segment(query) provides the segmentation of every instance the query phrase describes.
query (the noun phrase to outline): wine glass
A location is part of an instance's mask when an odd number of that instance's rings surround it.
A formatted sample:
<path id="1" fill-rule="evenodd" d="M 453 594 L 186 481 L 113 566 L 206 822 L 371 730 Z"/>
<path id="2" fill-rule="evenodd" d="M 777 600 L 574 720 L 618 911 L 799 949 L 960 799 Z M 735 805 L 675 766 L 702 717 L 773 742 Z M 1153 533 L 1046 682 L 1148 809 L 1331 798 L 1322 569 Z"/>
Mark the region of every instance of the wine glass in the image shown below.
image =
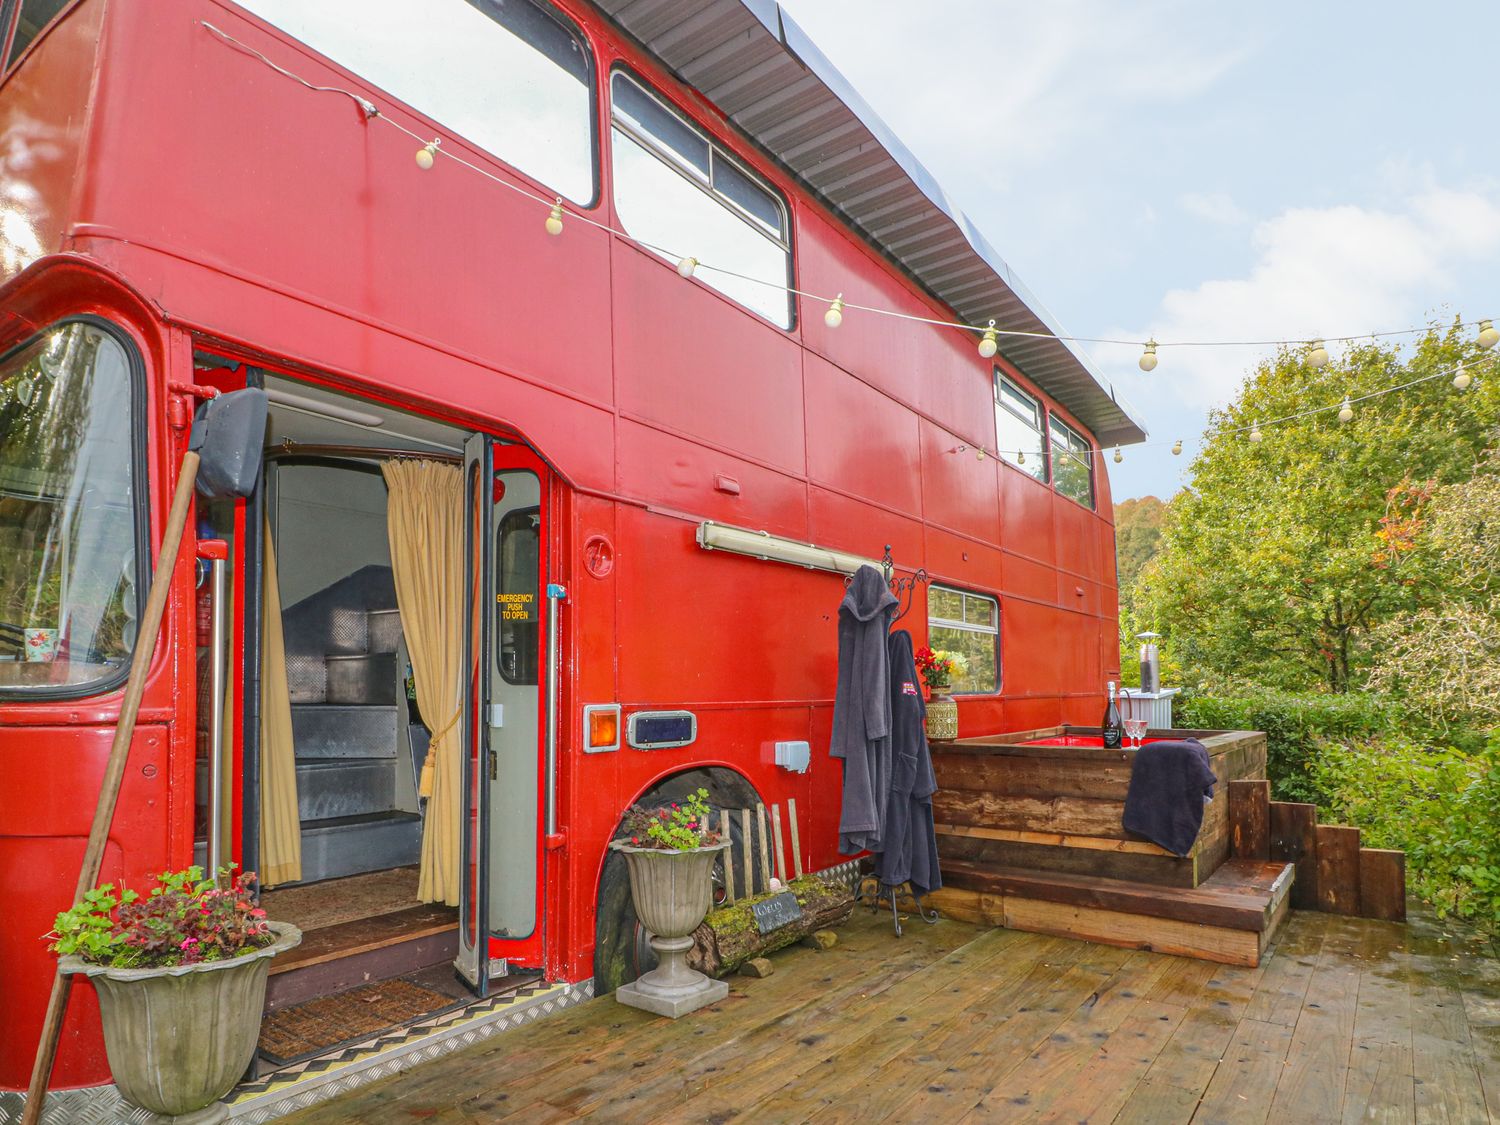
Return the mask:
<path id="1" fill-rule="evenodd" d="M 1123 723 L 1127 736 L 1134 740 L 1136 750 L 1141 747 L 1143 736 L 1147 728 L 1147 720 L 1143 718 L 1126 718 Z"/>

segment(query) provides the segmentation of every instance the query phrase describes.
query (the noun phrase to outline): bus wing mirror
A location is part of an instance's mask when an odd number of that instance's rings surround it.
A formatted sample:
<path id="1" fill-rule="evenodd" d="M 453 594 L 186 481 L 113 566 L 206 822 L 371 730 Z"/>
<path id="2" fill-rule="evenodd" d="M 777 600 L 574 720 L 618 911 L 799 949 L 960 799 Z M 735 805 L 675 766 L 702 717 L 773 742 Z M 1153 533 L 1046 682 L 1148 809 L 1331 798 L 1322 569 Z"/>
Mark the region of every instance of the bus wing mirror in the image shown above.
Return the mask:
<path id="1" fill-rule="evenodd" d="M 254 491 L 260 472 L 268 411 L 266 391 L 258 388 L 247 388 L 226 393 L 203 402 L 196 411 L 188 447 L 201 456 L 196 486 L 200 494 L 211 499 L 246 498 Z"/>

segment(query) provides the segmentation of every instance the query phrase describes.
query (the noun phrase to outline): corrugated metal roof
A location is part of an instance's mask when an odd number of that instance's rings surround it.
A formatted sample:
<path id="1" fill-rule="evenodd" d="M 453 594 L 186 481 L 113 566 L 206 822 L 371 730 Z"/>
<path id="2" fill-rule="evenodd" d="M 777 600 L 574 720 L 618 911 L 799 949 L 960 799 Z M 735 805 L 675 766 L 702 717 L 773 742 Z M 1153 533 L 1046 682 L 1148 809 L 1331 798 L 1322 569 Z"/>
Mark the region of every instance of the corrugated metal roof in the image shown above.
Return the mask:
<path id="1" fill-rule="evenodd" d="M 594 0 L 599 7 L 681 79 L 700 92 L 864 236 L 970 324 L 995 319 L 1001 328 L 1056 333 L 1062 330 L 930 174 L 774 0 Z M 1143 441 L 1146 431 L 1130 407 L 1083 353 L 1056 339 L 1002 338 L 1001 353 L 1088 426 L 1103 446 Z"/>

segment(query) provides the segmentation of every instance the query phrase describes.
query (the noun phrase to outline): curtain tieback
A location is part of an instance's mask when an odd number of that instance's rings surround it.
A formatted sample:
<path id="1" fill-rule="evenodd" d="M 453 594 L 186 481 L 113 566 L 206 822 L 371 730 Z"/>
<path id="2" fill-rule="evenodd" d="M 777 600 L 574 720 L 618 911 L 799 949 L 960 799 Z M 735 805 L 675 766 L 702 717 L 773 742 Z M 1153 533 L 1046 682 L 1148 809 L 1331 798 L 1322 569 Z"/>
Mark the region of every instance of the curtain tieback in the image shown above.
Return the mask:
<path id="1" fill-rule="evenodd" d="M 419 784 L 419 798 L 431 798 L 435 773 L 435 759 L 438 742 L 456 726 L 463 714 L 463 705 L 461 704 L 449 720 L 440 728 L 431 733 L 428 753 L 424 761 Z"/>

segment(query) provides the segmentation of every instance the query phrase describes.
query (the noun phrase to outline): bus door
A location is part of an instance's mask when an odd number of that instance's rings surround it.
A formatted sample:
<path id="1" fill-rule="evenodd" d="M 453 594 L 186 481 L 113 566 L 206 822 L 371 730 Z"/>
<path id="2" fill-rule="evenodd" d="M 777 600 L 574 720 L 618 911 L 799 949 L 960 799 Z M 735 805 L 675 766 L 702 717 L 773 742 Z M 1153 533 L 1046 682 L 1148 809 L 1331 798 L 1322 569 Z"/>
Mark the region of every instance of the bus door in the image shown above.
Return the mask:
<path id="1" fill-rule="evenodd" d="M 544 602 L 546 588 L 548 488 L 546 468 L 531 450 L 476 434 L 465 445 L 468 648 L 466 665 L 469 669 L 464 754 L 464 796 L 470 816 L 463 837 L 460 949 L 456 967 L 481 996 L 487 993 L 490 979 L 519 966 L 542 967 L 544 862 L 543 833 L 546 648 Z"/>

